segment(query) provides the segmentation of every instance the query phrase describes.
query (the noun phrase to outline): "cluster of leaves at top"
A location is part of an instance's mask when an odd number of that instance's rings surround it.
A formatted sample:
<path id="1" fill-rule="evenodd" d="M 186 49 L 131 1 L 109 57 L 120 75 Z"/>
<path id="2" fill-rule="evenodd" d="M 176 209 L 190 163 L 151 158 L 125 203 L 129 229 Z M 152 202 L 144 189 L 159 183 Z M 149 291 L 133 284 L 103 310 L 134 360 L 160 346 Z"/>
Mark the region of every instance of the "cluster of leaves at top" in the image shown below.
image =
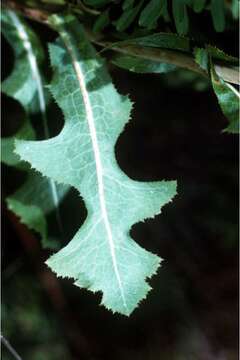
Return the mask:
<path id="1" fill-rule="evenodd" d="M 158 20 L 162 18 L 165 22 L 169 23 L 171 20 L 170 7 L 176 28 L 176 29 L 179 34 L 183 35 L 187 34 L 189 27 L 189 22 L 188 9 L 198 13 L 208 9 L 211 13 L 213 24 L 216 31 L 224 31 L 225 27 L 225 8 L 226 4 L 224 0 L 213 0 L 209 1 L 205 0 L 150 0 L 146 1 L 142 0 L 138 1 L 130 0 L 125 0 L 120 2 L 122 7 L 122 15 L 112 22 L 118 31 L 126 31 L 132 23 L 137 20 L 139 26 L 149 30 L 156 29 L 158 25 Z M 114 6 L 114 1 L 108 0 L 84 0 L 84 3 L 89 6 L 99 9 L 105 8 L 104 12 L 99 15 L 95 23 L 94 27 L 97 31 L 104 28 L 111 22 L 111 17 L 110 15 Z M 233 0 L 231 6 L 230 10 L 235 18 L 238 16 L 238 0 Z"/>
<path id="2" fill-rule="evenodd" d="M 45 246 L 54 248 L 54 242 L 49 237 L 46 219 L 46 215 L 54 209 L 60 232 L 65 225 L 58 206 L 71 187 L 76 188 L 84 199 L 88 214 L 84 223 L 69 244 L 50 258 L 46 263 L 60 276 L 73 278 L 77 286 L 96 292 L 102 291 L 102 304 L 113 311 L 129 315 L 146 295 L 151 288 L 145 281 L 157 271 L 161 259 L 137 245 L 130 237 L 129 232 L 133 224 L 160 213 L 161 207 L 172 199 L 176 193 L 176 181 L 144 182 L 134 181 L 121 171 L 115 159 L 114 146 L 125 125 L 129 121 L 132 105 L 128 97 L 119 95 L 112 83 L 103 60 L 96 52 L 90 43 L 81 24 L 73 15 L 52 15 L 49 19 L 49 24 L 59 33 L 59 38 L 49 46 L 50 59 L 53 70 L 53 77 L 50 85 L 46 86 L 45 77 L 41 69 L 44 58 L 44 53 L 38 38 L 23 19 L 10 10 L 2 11 L 2 27 L 4 35 L 13 48 L 15 55 L 15 65 L 12 74 L 4 81 L 2 89 L 5 94 L 19 101 L 25 111 L 25 117 L 23 125 L 16 135 L 2 140 L 2 161 L 8 165 L 17 167 L 28 173 L 27 182 L 7 199 L 8 205 L 20 218 L 22 222 L 41 234 Z M 230 121 L 227 131 L 238 132 L 238 94 L 236 89 L 217 75 L 214 66 L 214 60 L 220 59 L 231 65 L 236 64 L 236 59 L 210 46 L 191 49 L 189 39 L 180 37 L 175 34 L 156 33 L 149 35 L 131 39 L 131 43 L 145 47 L 168 48 L 187 53 L 192 53 L 200 67 L 209 73 L 213 87 L 223 111 Z M 139 13 L 139 22 L 151 30 L 161 15 L 167 19 L 166 1 L 149 1 L 147 5 L 142 1 L 136 6 L 133 1 L 124 1 L 122 5 L 124 13 L 116 22 L 116 28 L 127 28 Z M 175 66 L 140 59 L 136 57 L 121 55 L 113 62 L 118 66 L 137 72 L 168 72 L 174 70 Z M 50 138 L 48 126 L 47 109 L 50 99 L 50 93 L 64 113 L 65 123 L 63 128 L 57 136 Z M 201 11 L 205 6 L 206 1 L 172 1 L 177 30 L 186 28 L 186 6 L 193 6 L 195 11 Z M 44 127 L 45 140 L 36 142 L 31 120 L 34 113 L 40 113 Z M 84 5 L 99 9 L 103 6 L 112 6 L 110 1 L 85 0 Z M 94 26 L 95 31 L 106 15 L 107 8 L 99 16 Z M 216 2 L 211 2 L 213 8 Z"/>

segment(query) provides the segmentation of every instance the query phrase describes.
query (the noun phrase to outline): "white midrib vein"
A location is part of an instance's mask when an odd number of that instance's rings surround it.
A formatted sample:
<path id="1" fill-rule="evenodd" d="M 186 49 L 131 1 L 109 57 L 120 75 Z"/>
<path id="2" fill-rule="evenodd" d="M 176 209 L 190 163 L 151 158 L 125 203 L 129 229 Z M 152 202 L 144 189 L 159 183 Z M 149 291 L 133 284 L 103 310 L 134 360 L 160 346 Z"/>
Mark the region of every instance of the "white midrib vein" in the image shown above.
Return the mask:
<path id="1" fill-rule="evenodd" d="M 120 291 L 121 296 L 125 309 L 129 311 L 126 301 L 122 284 L 121 278 L 119 273 L 115 251 L 115 247 L 110 223 L 109 220 L 106 205 L 104 189 L 103 176 L 103 170 L 100 153 L 95 125 L 94 116 L 92 110 L 91 102 L 88 93 L 85 83 L 84 76 L 79 62 L 75 53 L 75 51 L 71 44 L 71 40 L 68 35 L 67 32 L 62 30 L 62 36 L 63 40 L 72 60 L 74 69 L 78 80 L 85 108 L 86 114 L 93 150 L 95 162 L 97 179 L 98 192 L 100 205 L 103 221 L 105 226 L 110 250 L 113 267 L 117 280 Z"/>
<path id="2" fill-rule="evenodd" d="M 225 83 L 228 88 L 240 99 L 240 94 L 235 87 L 230 84 L 226 82 L 227 83 Z"/>
<path id="3" fill-rule="evenodd" d="M 43 86 L 36 59 L 33 51 L 32 46 L 27 33 L 24 27 L 19 19 L 15 13 L 8 9 L 8 13 L 17 31 L 18 35 L 21 40 L 26 51 L 29 62 L 32 72 L 33 78 L 35 79 L 37 87 L 37 91 L 39 102 L 40 109 L 43 121 L 45 139 L 50 137 L 49 130 L 47 124 L 46 109 L 46 105 L 43 90 Z M 53 180 L 50 179 L 49 182 L 52 194 L 53 202 L 56 209 L 56 214 L 57 220 L 59 227 L 60 232 L 63 233 L 63 227 L 60 214 L 59 207 L 59 202 L 57 190 L 56 186 Z"/>

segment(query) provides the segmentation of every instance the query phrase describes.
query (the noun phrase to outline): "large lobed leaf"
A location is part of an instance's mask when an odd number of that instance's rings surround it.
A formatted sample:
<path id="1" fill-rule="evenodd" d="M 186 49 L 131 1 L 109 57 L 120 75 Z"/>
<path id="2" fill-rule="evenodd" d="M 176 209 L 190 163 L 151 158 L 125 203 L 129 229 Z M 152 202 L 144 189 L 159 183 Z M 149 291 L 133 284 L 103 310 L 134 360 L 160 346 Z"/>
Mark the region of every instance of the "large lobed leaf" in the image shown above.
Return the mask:
<path id="1" fill-rule="evenodd" d="M 176 193 L 176 181 L 146 182 L 134 181 L 121 171 L 115 159 L 114 148 L 116 141 L 130 117 L 131 103 L 128 98 L 118 94 L 114 87 L 103 63 L 87 40 L 80 24 L 72 17 L 52 16 L 50 20 L 60 34 L 60 39 L 50 46 L 50 56 L 54 74 L 50 89 L 65 117 L 65 125 L 58 136 L 44 141 L 16 141 L 17 153 L 43 174 L 59 182 L 72 185 L 79 191 L 85 202 L 88 213 L 87 219 L 69 244 L 49 259 L 46 263 L 60 276 L 74 278 L 76 285 L 94 292 L 99 291 L 103 293 L 102 304 L 113 311 L 128 315 L 135 309 L 140 300 L 144 298 L 151 288 L 145 280 L 156 272 L 160 262 L 160 258 L 138 246 L 128 234 L 133 224 L 160 213 L 162 206 L 171 200 Z"/>

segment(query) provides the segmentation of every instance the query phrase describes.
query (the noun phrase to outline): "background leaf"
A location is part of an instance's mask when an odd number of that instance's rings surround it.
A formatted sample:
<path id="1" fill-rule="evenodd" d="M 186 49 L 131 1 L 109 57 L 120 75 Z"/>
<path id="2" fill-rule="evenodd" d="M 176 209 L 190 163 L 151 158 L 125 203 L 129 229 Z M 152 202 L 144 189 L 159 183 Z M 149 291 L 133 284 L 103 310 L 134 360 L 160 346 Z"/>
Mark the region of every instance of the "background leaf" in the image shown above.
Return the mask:
<path id="1" fill-rule="evenodd" d="M 112 44 L 112 47 L 117 46 L 123 46 L 131 44 L 146 47 L 162 48 L 179 50 L 185 52 L 189 52 L 190 50 L 190 41 L 188 38 L 179 36 L 179 35 L 171 33 L 155 33 L 153 34 L 141 37 L 134 38 L 127 40 L 117 42 Z"/>
<path id="2" fill-rule="evenodd" d="M 164 73 L 172 71 L 176 69 L 176 66 L 155 61 L 148 60 L 132 56 L 123 55 L 119 55 L 121 56 L 118 56 L 112 61 L 114 65 L 127 70 L 138 73 Z"/>
<path id="3" fill-rule="evenodd" d="M 94 32 L 101 32 L 110 22 L 109 14 L 109 10 L 108 9 L 102 13 L 97 19 L 94 24 L 93 29 Z"/>
<path id="4" fill-rule="evenodd" d="M 14 12 L 3 10 L 1 14 L 2 28 L 3 35 L 11 45 L 14 51 L 15 59 L 14 69 L 11 75 L 6 79 L 2 85 L 2 92 L 20 102 L 20 104 L 24 107 L 25 111 L 30 113 L 41 111 L 40 107 L 42 105 L 42 110 L 45 111 L 47 99 L 48 99 L 46 92 L 44 89 L 45 80 L 43 76 L 40 76 L 40 70 L 44 60 L 44 54 L 39 40 L 35 33 L 30 28 L 23 19 L 20 19 Z M 39 91 L 41 94 L 41 104 L 40 106 L 39 95 Z"/>
<path id="5" fill-rule="evenodd" d="M 239 8 L 240 4 L 239 0 L 232 0 L 231 11 L 232 9 L 232 14 L 234 19 L 238 19 L 239 17 Z"/>
<path id="6" fill-rule="evenodd" d="M 237 89 L 232 85 L 224 81 L 217 73 L 215 69 L 214 61 L 214 57 L 218 59 L 228 61 L 231 63 L 235 63 L 237 59 L 234 58 L 215 48 L 209 46 L 205 49 L 195 48 L 195 59 L 199 66 L 205 70 L 210 72 L 212 85 L 214 91 L 218 99 L 219 104 L 224 114 L 228 119 L 230 123 L 228 127 L 224 130 L 227 132 L 232 133 L 239 133 L 239 105 L 240 95 Z"/>
<path id="7" fill-rule="evenodd" d="M 141 8 L 144 1 L 145 0 L 140 0 L 138 4 L 134 7 L 130 7 L 125 10 L 121 16 L 115 23 L 116 29 L 119 31 L 123 31 L 127 29 L 130 26 L 137 16 Z"/>
<path id="8" fill-rule="evenodd" d="M 203 11 L 204 8 L 206 3 L 206 0 L 194 0 L 193 3 L 193 8 L 195 12 L 200 13 L 202 11 Z"/>
<path id="9" fill-rule="evenodd" d="M 186 5 L 184 0 L 172 0 L 172 7 L 173 15 L 177 31 L 180 35 L 185 35 L 188 31 L 189 22 L 188 17 Z"/>
<path id="10" fill-rule="evenodd" d="M 42 238 L 43 247 L 56 247 L 56 242 L 49 238 L 47 226 L 46 215 L 55 210 L 60 236 L 63 230 L 59 209 L 59 204 L 69 189 L 67 186 L 57 185 L 36 173 L 28 166 L 26 166 L 14 152 L 14 142 L 16 138 L 28 139 L 35 139 L 35 133 L 28 117 L 33 112 L 35 113 L 40 112 L 43 121 L 45 136 L 49 136 L 46 114 L 46 105 L 47 107 L 43 78 L 39 67 L 43 61 L 43 51 L 39 40 L 36 35 L 21 18 L 11 11 L 3 11 L 2 16 L 4 35 L 6 37 L 13 49 L 15 54 L 15 62 L 13 71 L 7 79 L 3 82 L 2 89 L 4 93 L 20 102 L 25 111 L 25 118 L 22 126 L 14 136 L 3 138 L 1 143 L 2 153 L 2 162 L 18 169 L 23 170 L 27 173 L 27 181 L 13 194 L 7 198 L 8 207 L 20 217 L 21 222 L 25 224 L 30 228 L 40 233 Z"/>
<path id="11" fill-rule="evenodd" d="M 225 13 L 224 4 L 224 0 L 211 0 L 211 13 L 214 26 L 214 27 L 217 32 L 221 32 L 224 31 L 225 27 Z"/>
<path id="12" fill-rule="evenodd" d="M 111 3 L 111 0 L 84 0 L 84 2 L 86 5 L 96 7 L 96 8 L 104 6 L 109 3 Z"/>
<path id="13" fill-rule="evenodd" d="M 226 82 L 218 76 L 211 63 L 211 73 L 212 85 L 215 93 L 218 99 L 219 104 L 224 114 L 228 119 L 230 123 L 224 131 L 231 133 L 239 133 L 239 107 L 240 95 L 237 89 L 232 85 Z"/>
<path id="14" fill-rule="evenodd" d="M 142 26 L 146 27 L 150 29 L 153 27 L 155 27 L 156 22 L 161 15 L 162 15 L 163 11 L 166 6 L 166 0 L 151 0 L 147 5 L 142 11 L 139 20 L 139 25 Z"/>

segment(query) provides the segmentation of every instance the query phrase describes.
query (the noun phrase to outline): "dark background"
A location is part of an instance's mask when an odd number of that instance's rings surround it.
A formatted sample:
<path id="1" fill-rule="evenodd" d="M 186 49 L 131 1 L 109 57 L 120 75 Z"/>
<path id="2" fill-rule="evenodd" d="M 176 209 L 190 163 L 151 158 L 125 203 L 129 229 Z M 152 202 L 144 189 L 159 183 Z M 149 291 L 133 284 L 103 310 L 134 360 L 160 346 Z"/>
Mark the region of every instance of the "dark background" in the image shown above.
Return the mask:
<path id="1" fill-rule="evenodd" d="M 41 249 L 37 234 L 30 233 L 6 207 L 4 197 L 17 187 L 20 180 L 13 170 L 5 166 L 2 170 L 2 191 L 3 195 L 2 214 L 2 331 L 24 360 L 56 360 L 60 359 L 99 360 L 126 360 L 237 360 L 238 347 L 238 137 L 221 132 L 227 125 L 227 121 L 222 114 L 213 92 L 208 88 L 200 92 L 194 90 L 194 81 L 175 81 L 166 75 L 137 75 L 111 67 L 111 73 L 115 84 L 120 93 L 128 94 L 135 103 L 132 118 L 116 144 L 116 154 L 120 167 L 131 177 L 142 181 L 168 179 L 176 179 L 178 183 L 178 193 L 173 202 L 164 207 L 161 215 L 132 227 L 131 234 L 136 242 L 164 259 L 158 273 L 150 281 L 153 290 L 129 318 L 111 313 L 99 305 L 100 297 L 72 285 L 70 280 L 56 278 L 44 264 L 50 252 Z M 76 221 L 75 232 L 86 215 L 84 207 L 76 193 L 72 191 L 72 215 Z M 3 124 L 20 114 L 15 103 L 3 98 Z M 222 48 L 236 54 L 236 34 L 231 32 L 218 39 Z M 3 40 L 3 80 L 11 70 L 13 60 L 11 51 Z M 39 25 L 34 25 L 47 41 L 54 36 Z M 11 355 L 3 348 L 3 360 L 12 359 Z M 3 125 L 3 135 L 9 135 L 9 127 Z M 62 125 L 61 114 L 57 114 Z"/>

